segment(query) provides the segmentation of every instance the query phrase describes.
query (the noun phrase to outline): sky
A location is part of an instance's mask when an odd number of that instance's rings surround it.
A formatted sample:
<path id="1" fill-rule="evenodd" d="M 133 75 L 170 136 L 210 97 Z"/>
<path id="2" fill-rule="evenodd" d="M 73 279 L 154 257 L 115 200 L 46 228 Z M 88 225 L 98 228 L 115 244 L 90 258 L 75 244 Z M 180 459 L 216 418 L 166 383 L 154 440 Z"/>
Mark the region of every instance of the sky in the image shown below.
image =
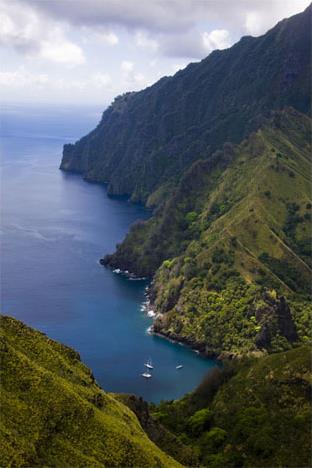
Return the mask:
<path id="1" fill-rule="evenodd" d="M 282 19 L 304 10 L 311 0 L 0 0 L 0 104 L 16 103 L 73 104 L 108 105 L 114 97 L 125 92 L 143 89 L 165 75 L 171 75 L 191 62 L 199 61 L 215 49 L 223 49 L 229 47 L 245 35 L 260 36 Z"/>

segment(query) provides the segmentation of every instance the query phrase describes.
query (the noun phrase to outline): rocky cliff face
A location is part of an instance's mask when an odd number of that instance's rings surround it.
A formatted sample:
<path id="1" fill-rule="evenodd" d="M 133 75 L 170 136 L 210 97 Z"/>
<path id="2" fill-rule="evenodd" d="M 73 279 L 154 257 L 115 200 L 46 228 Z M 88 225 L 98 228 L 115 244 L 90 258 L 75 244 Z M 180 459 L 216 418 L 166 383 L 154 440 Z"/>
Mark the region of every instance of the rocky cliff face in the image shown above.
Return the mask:
<path id="1" fill-rule="evenodd" d="M 245 37 L 228 50 L 215 51 L 199 63 L 193 63 L 172 77 L 165 77 L 152 86 L 140 92 L 119 96 L 104 113 L 101 121 L 96 129 L 73 145 L 65 145 L 61 169 L 78 172 L 90 180 L 108 183 L 108 193 L 119 195 L 124 194 L 131 196 L 133 200 L 146 202 L 150 194 L 169 181 L 174 185 L 182 173 L 196 160 L 209 157 L 227 141 L 238 143 L 258 126 L 260 117 L 271 110 L 291 106 L 303 112 L 308 112 L 310 108 L 310 71 L 311 67 L 310 44 L 310 20 L 311 6 L 305 12 L 283 21 L 259 38 Z"/>
<path id="2" fill-rule="evenodd" d="M 266 295 L 266 305 L 258 309 L 255 315 L 257 323 L 262 327 L 259 333 L 256 337 L 256 344 L 258 348 L 270 350 L 272 346 L 272 340 L 277 336 L 285 338 L 289 343 L 293 343 L 298 340 L 298 336 L 295 324 L 288 304 L 283 296 L 282 296 L 276 300 L 272 300 L 270 296 Z"/>

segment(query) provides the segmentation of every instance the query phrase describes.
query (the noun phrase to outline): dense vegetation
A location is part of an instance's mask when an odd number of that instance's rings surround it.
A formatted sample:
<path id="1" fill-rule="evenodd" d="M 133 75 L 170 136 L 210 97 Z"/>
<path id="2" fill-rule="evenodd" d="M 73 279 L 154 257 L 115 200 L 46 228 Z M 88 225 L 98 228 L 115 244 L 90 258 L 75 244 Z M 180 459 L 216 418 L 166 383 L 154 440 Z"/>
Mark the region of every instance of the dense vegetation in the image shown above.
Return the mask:
<path id="1" fill-rule="evenodd" d="M 0 465 L 4 467 L 37 466 L 77 467 L 127 466 L 142 467 L 172 467 L 180 465 L 154 445 L 145 434 L 135 414 L 114 396 L 103 391 L 96 383 L 89 369 L 83 365 L 75 351 L 49 339 L 41 333 L 33 330 L 13 318 L 1 317 L 1 391 L 0 395 L 1 409 L 0 427 L 1 439 Z"/>
<path id="2" fill-rule="evenodd" d="M 224 366 L 210 374 L 196 390 L 180 400 L 150 407 L 135 396 L 107 394 L 97 385 L 92 374 L 81 362 L 76 352 L 49 339 L 12 318 L 1 317 L 1 358 L 1 466 L 68 466 L 169 467 L 173 466 L 246 467 L 308 467 L 311 460 L 310 429 L 311 370 L 309 349 L 303 343 L 311 343 L 311 180 L 311 146 L 310 93 L 310 7 L 304 12 L 282 22 L 259 38 L 245 37 L 230 49 L 214 52 L 204 59 L 140 92 L 119 96 L 105 112 L 97 128 L 74 145 L 65 145 L 61 169 L 82 173 L 85 179 L 107 183 L 109 194 L 126 195 L 156 209 L 151 220 L 136 224 L 114 254 L 105 257 L 104 264 L 153 278 L 149 296 L 158 314 L 153 328 L 156 332 L 191 345 L 206 353 L 239 359 L 224 362 Z"/>
<path id="3" fill-rule="evenodd" d="M 140 398 L 132 395 L 106 393 L 96 383 L 90 370 L 83 365 L 75 351 L 54 341 L 10 317 L 1 317 L 1 417 L 0 421 L 1 451 L 0 460 L 1 466 L 119 466 L 152 467 L 190 466 L 229 467 L 251 466 L 256 467 L 308 467 L 311 454 L 310 438 L 311 416 L 311 373 L 309 348 L 301 347 L 277 354 L 226 362 L 206 377 L 197 389 L 180 400 L 149 405 Z"/>
<path id="4" fill-rule="evenodd" d="M 251 359 L 225 366 L 223 370 L 217 370 L 208 376 L 194 392 L 177 401 L 164 402 L 157 406 L 152 406 L 152 415 L 175 434 L 197 454 L 200 466 L 221 467 L 309 467 L 311 460 L 311 365 L 309 348 L 301 347 L 296 349 L 267 356 L 257 359 Z"/>
<path id="5" fill-rule="evenodd" d="M 150 221 L 137 223 L 113 255 L 108 255 L 101 261 L 106 265 L 153 278 L 150 297 L 158 316 L 154 326 L 155 331 L 190 344 L 208 353 L 244 354 L 261 350 L 276 351 L 287 349 L 295 343 L 311 339 L 308 324 L 311 317 L 310 292 L 311 264 L 311 173 L 310 110 L 310 6 L 302 13 L 283 21 L 259 38 L 245 37 L 230 49 L 214 52 L 200 63 L 192 64 L 171 78 L 164 78 L 148 89 L 120 97 L 105 111 L 98 127 L 74 145 L 65 145 L 62 169 L 79 171 L 88 179 L 107 182 L 109 194 L 126 194 L 155 208 Z"/>
<path id="6" fill-rule="evenodd" d="M 163 315 L 155 322 L 155 330 L 172 338 L 184 341 L 202 350 L 219 354 L 225 352 L 239 354 L 260 349 L 275 351 L 286 349 L 296 341 L 308 341 L 310 333 L 311 307 L 309 300 L 311 271 L 308 252 L 311 228 L 311 177 L 310 118 L 291 109 L 274 114 L 261 128 L 238 146 L 228 144 L 209 161 L 199 161 L 186 173 L 171 198 L 149 221 L 134 226 L 114 255 L 106 257 L 106 263 L 134 271 L 141 275 L 150 275 L 158 268 L 149 294 L 157 311 Z M 287 297 L 288 306 L 281 296 Z"/>
<path id="7" fill-rule="evenodd" d="M 308 347 L 301 347 L 275 354 L 232 361 L 227 360 L 206 377 L 196 390 L 179 400 L 148 405 L 140 398 L 131 395 L 106 393 L 95 382 L 92 373 L 81 362 L 77 353 L 10 317 L 1 317 L 1 418 L 0 423 L 1 447 L 0 466 L 109 466 L 162 467 L 180 466 L 178 461 L 186 466 L 233 467 L 308 467 L 311 455 L 310 435 L 311 419 L 311 382 L 310 351 Z"/>
<path id="8" fill-rule="evenodd" d="M 193 63 L 172 77 L 165 77 L 152 86 L 142 91 L 119 96 L 105 112 L 97 128 L 74 145 L 65 145 L 61 169 L 81 172 L 89 180 L 107 182 L 109 193 L 118 195 L 127 194 L 134 200 L 157 204 L 162 200 L 179 179 L 182 173 L 197 159 L 209 159 L 215 151 L 228 141 L 238 143 L 259 125 L 259 121 L 271 110 L 291 106 L 304 113 L 310 110 L 310 17 L 311 7 L 303 13 L 282 21 L 264 35 L 258 38 L 244 37 L 231 48 L 221 51 L 215 51 L 199 63 Z"/>

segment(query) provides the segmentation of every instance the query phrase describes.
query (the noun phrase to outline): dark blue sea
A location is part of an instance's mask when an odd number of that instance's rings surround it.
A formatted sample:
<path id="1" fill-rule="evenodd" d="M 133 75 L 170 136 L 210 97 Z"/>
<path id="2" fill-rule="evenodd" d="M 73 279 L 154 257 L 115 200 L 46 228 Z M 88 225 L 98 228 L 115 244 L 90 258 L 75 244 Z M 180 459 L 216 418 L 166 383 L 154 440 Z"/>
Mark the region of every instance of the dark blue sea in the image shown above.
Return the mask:
<path id="1" fill-rule="evenodd" d="M 63 143 L 74 141 L 93 128 L 99 120 L 103 109 L 90 107 L 76 108 L 6 106 L 1 109 L 1 158 L 2 162 L 1 189 L 2 208 L 1 213 L 1 288 L 2 312 L 15 317 L 76 349 L 85 363 L 92 369 L 99 384 L 107 391 L 135 393 L 154 403 L 164 399 L 174 399 L 193 389 L 216 364 L 213 360 L 204 359 L 189 349 L 146 333 L 152 321 L 140 310 L 144 297 L 145 282 L 131 281 L 100 266 L 98 261 L 101 256 L 114 250 L 115 244 L 121 241 L 132 223 L 150 216 L 147 211 L 126 201 L 108 198 L 104 186 L 84 182 L 80 176 L 59 171 Z M 151 356 L 155 367 L 153 378 L 146 382 L 141 376 L 144 362 Z M 183 363 L 183 368 L 178 371 L 175 366 Z"/>

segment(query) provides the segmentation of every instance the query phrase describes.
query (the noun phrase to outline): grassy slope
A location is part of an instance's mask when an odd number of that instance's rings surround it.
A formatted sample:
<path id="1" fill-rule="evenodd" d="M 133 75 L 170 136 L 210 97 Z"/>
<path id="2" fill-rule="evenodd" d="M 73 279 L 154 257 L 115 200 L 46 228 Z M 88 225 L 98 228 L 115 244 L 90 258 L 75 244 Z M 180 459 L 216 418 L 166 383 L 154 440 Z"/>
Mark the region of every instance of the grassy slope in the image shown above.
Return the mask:
<path id="1" fill-rule="evenodd" d="M 181 466 L 165 454 L 148 439 L 133 412 L 111 395 L 106 393 L 96 384 L 90 371 L 81 362 L 76 352 L 48 338 L 40 332 L 33 330 L 13 318 L 1 317 L 1 326 L 1 466 L 119 466 L 149 466 Z"/>
<path id="2" fill-rule="evenodd" d="M 188 197 L 194 201 L 192 211 L 187 213 L 176 204 L 175 218 L 182 217 L 191 219 L 186 228 L 191 238 L 182 254 L 164 262 L 156 274 L 151 294 L 157 310 L 166 314 L 156 324 L 156 330 L 183 338 L 205 343 L 214 351 L 219 352 L 223 350 L 236 352 L 253 349 L 262 324 L 257 318 L 257 311 L 267 305 L 263 293 L 264 287 L 274 289 L 269 295 L 284 294 L 292 304 L 292 312 L 297 324 L 300 339 L 306 340 L 309 328 L 308 318 L 311 308 L 306 299 L 310 291 L 310 266 L 311 198 L 310 152 L 309 139 L 310 119 L 290 110 L 276 115 L 272 122 L 265 126 L 235 149 L 232 161 L 223 172 L 217 168 L 207 174 L 211 180 L 216 177 L 217 183 L 206 184 L 206 192 L 202 195 L 200 208 L 196 192 L 189 191 Z M 279 341 L 276 345 L 276 350 L 283 345 Z M 208 178 L 204 169 L 202 179 Z M 178 237 L 171 240 L 172 245 Z"/>
<path id="3" fill-rule="evenodd" d="M 202 464 L 211 467 L 245 466 L 250 467 L 310 467 L 311 455 L 310 433 L 311 425 L 311 355 L 308 347 L 301 347 L 292 350 L 236 364 L 236 371 L 226 371 L 222 374 L 208 377 L 196 391 L 175 402 L 165 402 L 152 409 L 154 416 L 197 452 Z"/>

